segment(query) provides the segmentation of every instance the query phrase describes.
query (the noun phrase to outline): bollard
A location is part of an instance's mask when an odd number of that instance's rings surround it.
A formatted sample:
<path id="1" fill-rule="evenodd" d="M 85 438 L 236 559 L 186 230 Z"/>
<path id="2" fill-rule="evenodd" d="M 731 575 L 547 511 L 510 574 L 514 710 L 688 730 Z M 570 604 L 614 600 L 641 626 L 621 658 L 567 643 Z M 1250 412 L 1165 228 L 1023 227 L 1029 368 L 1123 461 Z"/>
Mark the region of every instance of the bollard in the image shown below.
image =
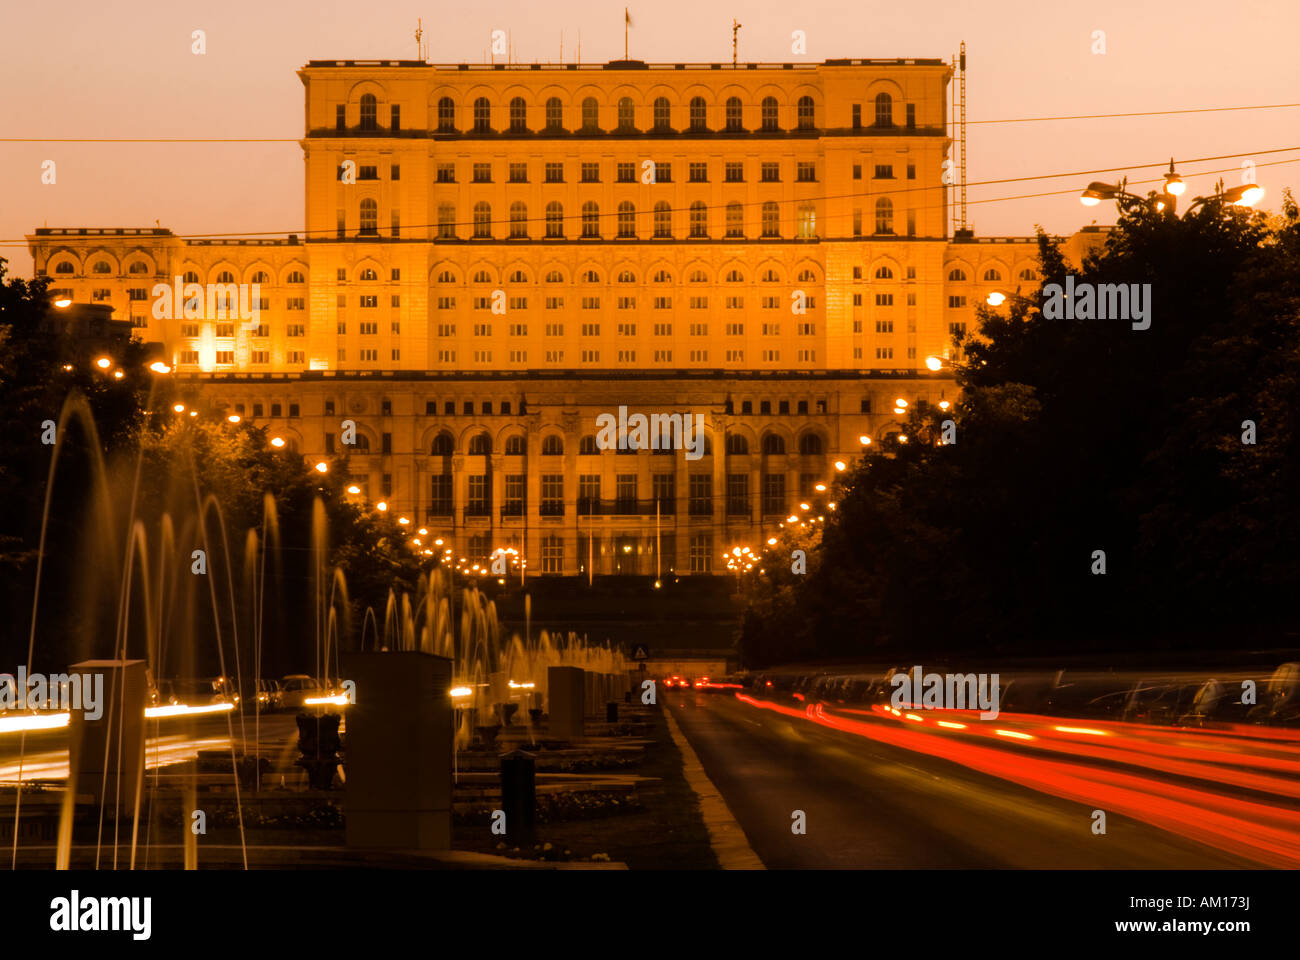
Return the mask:
<path id="1" fill-rule="evenodd" d="M 619 711 L 617 701 L 608 701 L 606 707 L 606 722 L 613 724 L 618 723 L 618 719 Z"/>
<path id="2" fill-rule="evenodd" d="M 535 786 L 535 756 L 522 750 L 516 750 L 500 756 L 500 780 L 502 795 L 502 806 L 506 819 L 506 837 L 511 844 L 522 847 L 534 840 L 536 799 Z"/>

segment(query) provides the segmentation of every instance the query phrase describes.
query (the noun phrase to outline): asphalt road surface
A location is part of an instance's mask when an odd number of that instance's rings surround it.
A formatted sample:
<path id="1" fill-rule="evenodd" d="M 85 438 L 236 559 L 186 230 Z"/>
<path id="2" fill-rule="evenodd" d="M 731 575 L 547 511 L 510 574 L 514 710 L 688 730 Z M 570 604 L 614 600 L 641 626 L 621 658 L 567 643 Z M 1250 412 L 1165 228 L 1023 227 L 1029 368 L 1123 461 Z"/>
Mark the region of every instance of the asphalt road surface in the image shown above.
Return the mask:
<path id="1" fill-rule="evenodd" d="M 1232 868 L 1300 865 L 1300 742 L 1252 735 L 1233 738 L 1199 731 L 1131 729 L 1132 724 L 1092 724 L 1075 728 L 1063 719 L 1005 714 L 994 722 L 954 713 L 903 716 L 859 704 L 801 703 L 787 696 L 771 700 L 741 695 L 660 689 L 661 701 L 671 711 L 759 857 L 768 868 Z M 1106 812 L 1105 835 L 1094 833 L 1094 810 Z M 806 833 L 794 833 L 795 811 L 803 811 Z"/>

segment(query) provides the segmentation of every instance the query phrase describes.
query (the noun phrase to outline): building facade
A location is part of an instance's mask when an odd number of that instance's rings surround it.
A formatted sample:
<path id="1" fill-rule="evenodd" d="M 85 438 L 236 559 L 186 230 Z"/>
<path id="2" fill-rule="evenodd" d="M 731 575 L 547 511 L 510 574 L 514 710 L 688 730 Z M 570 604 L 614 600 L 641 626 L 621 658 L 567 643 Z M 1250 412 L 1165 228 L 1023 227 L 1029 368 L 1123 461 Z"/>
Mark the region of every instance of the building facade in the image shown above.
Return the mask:
<path id="1" fill-rule="evenodd" d="M 145 340 L 158 342 L 199 402 L 238 413 L 315 459 L 346 456 L 362 496 L 400 514 L 470 559 L 513 545 L 536 574 L 718 573 L 724 548 L 758 544 L 870 437 L 900 430 L 895 400 L 922 405 L 953 398 L 954 335 L 975 322 L 974 305 L 992 290 L 1037 289 L 1033 238 L 949 237 L 946 193 L 948 64 L 940 60 L 841 60 L 815 64 L 433 65 L 417 61 L 312 61 L 298 73 L 305 87 L 305 233 L 278 239 L 186 239 L 163 229 L 40 229 L 28 238 L 39 276 L 50 276 L 57 296 L 112 305 Z M 708 445 L 697 460 L 683 450 L 613 451 L 598 446 L 597 416 L 629 412 L 704 415 Z M 241 296 L 256 316 L 238 317 Z"/>

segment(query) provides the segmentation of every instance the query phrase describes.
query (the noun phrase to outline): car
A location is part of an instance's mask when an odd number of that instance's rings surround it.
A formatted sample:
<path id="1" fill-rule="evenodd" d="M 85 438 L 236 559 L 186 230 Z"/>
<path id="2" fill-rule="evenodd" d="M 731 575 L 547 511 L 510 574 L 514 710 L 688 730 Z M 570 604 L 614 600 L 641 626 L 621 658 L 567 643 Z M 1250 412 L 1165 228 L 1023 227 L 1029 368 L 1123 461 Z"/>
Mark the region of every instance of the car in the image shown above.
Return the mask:
<path id="1" fill-rule="evenodd" d="M 329 696 L 333 693 L 328 684 L 320 681 L 306 674 L 292 674 L 284 676 L 279 683 L 281 694 L 281 706 L 285 709 L 296 709 L 304 707 L 306 699 Z"/>
<path id="2" fill-rule="evenodd" d="M 284 692 L 279 681 L 272 679 L 260 679 L 255 681 L 256 697 L 256 708 L 261 712 L 274 712 L 283 708 L 284 702 Z"/>

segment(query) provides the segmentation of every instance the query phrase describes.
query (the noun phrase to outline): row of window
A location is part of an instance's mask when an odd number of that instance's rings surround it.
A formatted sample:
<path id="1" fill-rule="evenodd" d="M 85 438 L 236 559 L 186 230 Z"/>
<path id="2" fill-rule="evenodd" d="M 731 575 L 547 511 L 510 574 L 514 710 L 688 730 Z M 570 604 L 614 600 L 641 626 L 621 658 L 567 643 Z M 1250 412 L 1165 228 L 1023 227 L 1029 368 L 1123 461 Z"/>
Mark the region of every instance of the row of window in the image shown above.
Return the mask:
<path id="1" fill-rule="evenodd" d="M 641 183 L 645 177 L 654 185 L 674 183 L 674 167 L 671 161 L 620 161 L 615 163 L 615 183 Z M 549 184 L 565 184 L 565 163 L 561 161 L 548 161 L 543 164 L 543 182 Z M 455 161 L 438 161 L 435 167 L 435 184 L 458 184 Z M 745 183 L 745 160 L 723 162 L 723 183 Z M 818 183 L 816 161 L 795 161 L 795 183 Z M 692 161 L 687 164 L 687 183 L 709 183 L 709 163 L 705 161 Z M 471 184 L 493 184 L 493 163 L 475 161 L 472 165 Z M 781 183 L 781 163 L 777 161 L 760 161 L 760 183 Z M 581 161 L 579 182 L 585 184 L 601 183 L 599 161 Z M 528 183 L 528 162 L 508 162 L 508 183 Z M 892 165 L 876 165 L 876 178 L 893 179 Z M 861 164 L 854 164 L 855 179 L 861 179 Z M 909 178 L 915 179 L 915 164 L 908 164 Z M 339 176 L 343 177 L 343 168 L 339 167 Z"/>
<path id="2" fill-rule="evenodd" d="M 467 131 L 477 134 L 495 133 L 492 120 L 493 104 L 489 97 L 477 97 L 470 106 L 471 118 Z M 733 95 L 724 101 L 721 131 L 731 133 L 747 132 L 745 103 Z M 673 103 L 666 97 L 658 97 L 652 103 L 649 133 L 676 133 L 673 123 Z M 704 96 L 695 96 L 688 101 L 685 131 L 692 133 L 711 132 L 708 120 L 709 104 Z M 528 102 L 522 97 L 514 97 L 508 102 L 505 132 L 518 135 L 532 132 L 528 124 Z M 636 124 L 637 105 L 630 96 L 617 100 L 614 133 L 631 134 L 643 132 Z M 379 104 L 375 95 L 368 93 L 361 96 L 358 106 L 358 129 L 364 132 L 379 132 Z M 775 96 L 767 96 L 760 101 L 757 131 L 779 133 L 781 105 Z M 600 133 L 600 105 L 595 97 L 586 97 L 580 103 L 580 125 L 575 132 L 582 134 Z M 565 132 L 563 100 L 557 96 L 545 100 L 543 133 L 554 134 Z M 437 133 L 458 133 L 456 100 L 451 97 L 440 97 L 437 107 Z M 889 129 L 895 126 L 893 97 L 883 91 L 874 98 L 874 129 Z M 795 130 L 814 131 L 816 103 L 811 95 L 803 95 L 795 103 Z M 345 133 L 349 130 L 347 105 L 340 103 L 335 108 L 336 132 Z M 401 131 L 400 105 L 392 104 L 389 111 L 390 131 Z M 916 125 L 915 105 L 908 102 L 905 106 L 905 127 L 913 130 Z M 863 129 L 862 104 L 853 104 L 851 125 L 855 129 Z"/>

